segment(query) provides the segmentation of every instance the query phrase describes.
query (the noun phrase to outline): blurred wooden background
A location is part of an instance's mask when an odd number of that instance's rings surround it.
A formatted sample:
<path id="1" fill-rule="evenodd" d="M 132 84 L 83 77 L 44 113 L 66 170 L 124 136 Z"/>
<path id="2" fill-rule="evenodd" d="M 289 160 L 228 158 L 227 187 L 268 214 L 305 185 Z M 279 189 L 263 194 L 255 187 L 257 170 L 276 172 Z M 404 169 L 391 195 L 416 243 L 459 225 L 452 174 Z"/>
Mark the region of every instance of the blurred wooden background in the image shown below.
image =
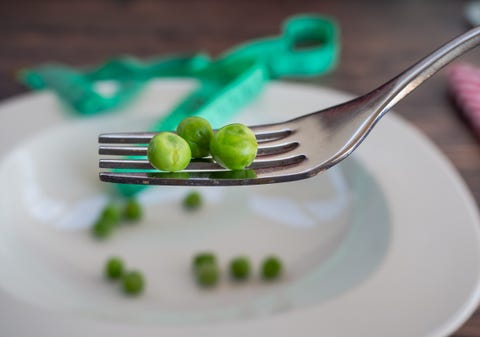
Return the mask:
<path id="1" fill-rule="evenodd" d="M 314 85 L 326 86 L 361 95 L 390 78 L 447 40 L 469 28 L 463 13 L 466 2 L 458 0 L 434 0 L 362 1 L 356 0 L 228 1 L 213 0 L 199 1 L 112 0 L 108 1 L 90 0 L 73 1 L 65 0 L 0 1 L 0 100 L 27 91 L 13 79 L 15 72 L 21 68 L 49 61 L 58 61 L 73 65 L 95 64 L 118 54 L 132 54 L 140 57 L 203 50 L 215 55 L 243 41 L 261 36 L 277 34 L 281 23 L 288 16 L 299 13 L 322 13 L 336 18 L 342 28 L 342 51 L 339 66 L 333 73 L 318 79 L 306 81 Z M 460 116 L 448 97 L 446 77 L 444 72 L 429 80 L 394 109 L 428 136 L 452 162 L 465 180 L 476 200 L 480 205 L 480 151 L 479 140 Z M 460 337 L 480 337 L 480 310 L 453 336 Z M 480 49 L 465 56 L 461 60 L 480 65 Z"/>

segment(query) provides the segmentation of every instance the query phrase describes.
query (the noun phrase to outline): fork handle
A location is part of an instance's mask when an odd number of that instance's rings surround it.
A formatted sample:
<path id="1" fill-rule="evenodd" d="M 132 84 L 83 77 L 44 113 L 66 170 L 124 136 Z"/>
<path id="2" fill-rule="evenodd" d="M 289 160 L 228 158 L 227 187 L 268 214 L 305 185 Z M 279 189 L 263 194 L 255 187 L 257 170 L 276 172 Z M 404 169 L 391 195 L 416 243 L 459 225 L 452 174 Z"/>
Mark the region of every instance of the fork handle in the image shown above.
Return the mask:
<path id="1" fill-rule="evenodd" d="M 451 40 L 425 57 L 393 79 L 383 85 L 377 90 L 384 93 L 383 99 L 384 105 L 381 110 L 380 116 L 387 112 L 397 103 L 417 87 L 449 63 L 466 52 L 480 44 L 480 25 Z"/>

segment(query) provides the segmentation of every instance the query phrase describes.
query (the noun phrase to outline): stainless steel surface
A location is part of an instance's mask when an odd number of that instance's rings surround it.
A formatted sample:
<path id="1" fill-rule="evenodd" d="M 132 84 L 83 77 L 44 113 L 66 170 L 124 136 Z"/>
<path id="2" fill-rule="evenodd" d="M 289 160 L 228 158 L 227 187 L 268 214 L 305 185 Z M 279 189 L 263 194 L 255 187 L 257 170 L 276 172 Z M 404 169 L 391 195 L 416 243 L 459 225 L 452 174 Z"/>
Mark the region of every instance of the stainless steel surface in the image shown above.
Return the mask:
<path id="1" fill-rule="evenodd" d="M 281 123 L 252 127 L 259 141 L 259 156 L 246 171 L 226 171 L 210 160 L 194 161 L 184 171 L 172 173 L 154 172 L 100 172 L 100 179 L 106 182 L 153 185 L 221 185 L 242 185 L 276 183 L 309 178 L 331 167 L 350 155 L 365 138 L 380 118 L 405 96 L 447 64 L 470 49 L 478 45 L 480 41 L 480 27 L 476 27 L 447 43 L 393 79 L 367 94 L 342 104 Z M 141 143 L 145 145 L 139 149 L 128 146 L 100 146 L 99 153 L 111 155 L 132 155 L 145 154 L 145 147 L 153 133 L 135 133 L 123 134 L 100 134 L 99 143 L 130 144 Z M 116 159 L 112 160 L 100 159 L 100 168 L 145 169 L 152 169 L 146 160 L 131 159 Z"/>

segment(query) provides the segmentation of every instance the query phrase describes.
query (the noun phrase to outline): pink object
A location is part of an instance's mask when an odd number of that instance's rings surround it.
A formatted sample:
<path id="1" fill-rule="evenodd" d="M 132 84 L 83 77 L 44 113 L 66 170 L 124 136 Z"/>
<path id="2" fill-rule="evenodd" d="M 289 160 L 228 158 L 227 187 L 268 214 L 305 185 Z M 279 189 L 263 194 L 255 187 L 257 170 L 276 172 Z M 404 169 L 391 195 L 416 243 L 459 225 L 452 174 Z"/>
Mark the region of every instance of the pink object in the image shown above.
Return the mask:
<path id="1" fill-rule="evenodd" d="M 477 135 L 480 137 L 480 69 L 471 65 L 465 64 L 457 64 L 449 68 L 448 74 L 449 80 L 450 90 L 456 102 L 474 129 Z"/>

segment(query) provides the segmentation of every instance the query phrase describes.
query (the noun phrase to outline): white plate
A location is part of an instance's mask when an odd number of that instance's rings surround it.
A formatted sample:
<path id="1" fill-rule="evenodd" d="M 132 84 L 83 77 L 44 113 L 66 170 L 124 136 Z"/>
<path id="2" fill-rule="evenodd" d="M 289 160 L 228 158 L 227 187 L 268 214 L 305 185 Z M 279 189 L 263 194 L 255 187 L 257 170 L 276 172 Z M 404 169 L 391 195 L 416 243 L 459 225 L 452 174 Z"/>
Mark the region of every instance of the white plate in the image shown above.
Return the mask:
<path id="1" fill-rule="evenodd" d="M 179 207 L 186 188 L 150 188 L 140 196 L 148 214 L 140 226 L 121 228 L 112 239 L 102 243 L 95 242 L 89 235 L 87 227 L 107 200 L 108 185 L 97 182 L 96 136 L 100 131 L 143 130 L 153 117 L 172 106 L 193 84 L 185 81 L 163 81 L 152 84 L 133 105 L 115 114 L 78 119 L 65 111 L 49 93 L 27 95 L 5 102 L 0 108 L 0 183 L 3 188 L 0 192 L 0 335 L 13 336 L 269 336 L 443 336 L 453 331 L 474 311 L 479 299 L 480 252 L 477 209 L 465 186 L 449 163 L 423 136 L 396 116 L 388 115 L 349 160 L 324 174 L 306 181 L 267 186 L 203 189 L 206 206 L 196 214 L 186 213 Z M 289 270 L 281 281 L 269 286 L 255 279 L 244 285 L 233 284 L 224 278 L 217 290 L 205 291 L 195 286 L 188 271 L 192 254 L 204 249 L 215 249 L 224 264 L 235 254 L 248 253 L 256 263 L 268 253 L 279 253 Z M 343 101 L 349 96 L 332 90 L 275 82 L 237 119 L 248 124 L 282 120 Z M 104 260 L 111 254 L 121 255 L 132 268 L 142 269 L 147 277 L 147 290 L 140 298 L 128 299 L 120 294 L 118 287 L 102 279 L 101 272 Z"/>

